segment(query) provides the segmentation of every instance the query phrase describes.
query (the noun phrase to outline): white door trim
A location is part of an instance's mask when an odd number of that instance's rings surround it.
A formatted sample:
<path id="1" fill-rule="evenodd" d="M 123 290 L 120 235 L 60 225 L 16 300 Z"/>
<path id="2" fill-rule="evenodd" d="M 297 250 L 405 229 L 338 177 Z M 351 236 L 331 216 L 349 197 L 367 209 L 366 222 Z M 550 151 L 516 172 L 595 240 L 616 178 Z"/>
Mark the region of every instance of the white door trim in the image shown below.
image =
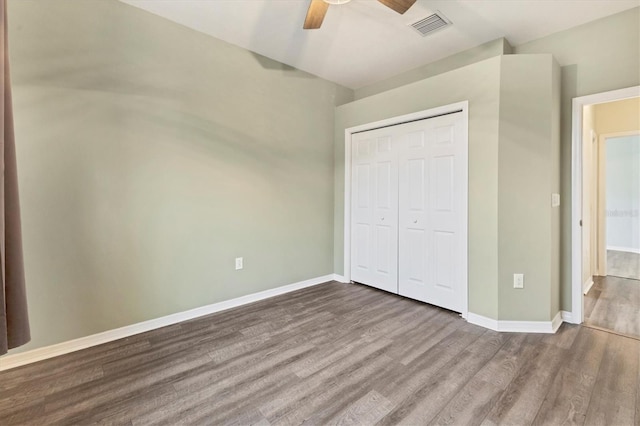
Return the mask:
<path id="1" fill-rule="evenodd" d="M 469 105 L 468 101 L 463 101 L 426 110 L 352 127 L 345 129 L 344 186 L 344 239 L 343 243 L 344 251 L 344 276 L 347 282 L 351 280 L 351 140 L 352 134 L 384 127 L 435 117 L 440 115 L 458 112 L 462 112 L 462 142 L 466 150 L 468 163 L 468 117 Z M 463 206 L 464 218 L 461 230 L 467 237 L 464 241 L 464 258 L 460 261 L 464 268 L 463 274 L 466 278 L 466 289 L 463 293 L 464 297 L 463 304 L 462 317 L 467 319 L 468 311 L 468 166 L 464 171 L 464 185 L 463 190 L 465 194 Z"/>
<path id="2" fill-rule="evenodd" d="M 571 322 L 578 324 L 582 323 L 584 311 L 583 307 L 582 274 L 582 235 L 580 223 L 581 218 L 582 190 L 582 173 L 583 169 L 582 158 L 583 149 L 582 130 L 582 113 L 584 106 L 603 103 L 637 97 L 640 97 L 640 85 L 622 89 L 574 98 L 572 104 L 572 165 L 571 169 L 572 185 L 571 225 L 572 241 L 571 255 L 572 289 L 572 305 Z"/>

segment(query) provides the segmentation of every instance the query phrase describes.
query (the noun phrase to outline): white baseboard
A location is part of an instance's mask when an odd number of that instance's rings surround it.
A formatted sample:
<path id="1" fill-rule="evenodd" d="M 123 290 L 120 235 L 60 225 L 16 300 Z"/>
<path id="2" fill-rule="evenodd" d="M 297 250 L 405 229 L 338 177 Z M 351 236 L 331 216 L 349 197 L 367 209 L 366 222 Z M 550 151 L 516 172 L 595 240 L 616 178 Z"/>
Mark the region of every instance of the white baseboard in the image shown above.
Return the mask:
<path id="1" fill-rule="evenodd" d="M 561 317 L 563 322 L 572 323 L 574 323 L 573 319 L 573 315 L 572 312 L 566 311 L 561 311 Z"/>
<path id="2" fill-rule="evenodd" d="M 583 294 L 586 295 L 594 284 L 594 281 L 592 277 L 590 277 L 583 285 Z"/>
<path id="3" fill-rule="evenodd" d="M 11 354 L 0 357 L 0 371 L 6 370 L 54 357 L 102 344 L 159 328 L 244 305 L 290 292 L 335 280 L 340 281 L 335 273 L 319 277 L 259 292 L 177 313 L 111 330 L 80 338 L 45 347 L 34 349 L 23 353 Z"/>
<path id="4" fill-rule="evenodd" d="M 557 331 L 562 324 L 563 322 L 562 316 L 562 312 L 560 311 L 558 311 L 556 315 L 554 317 L 552 321 L 552 327 L 553 333 L 557 332 Z"/>
<path id="5" fill-rule="evenodd" d="M 333 280 L 336 281 L 343 283 L 348 283 L 351 282 L 344 277 L 344 276 L 337 274 L 333 274 Z"/>
<path id="6" fill-rule="evenodd" d="M 551 321 L 513 321 L 497 320 L 493 319 L 469 312 L 467 317 L 467 321 L 473 324 L 481 326 L 495 331 L 504 332 L 515 332 L 538 333 L 555 333 L 562 323 L 563 322 L 561 313 L 559 311 Z"/>
<path id="7" fill-rule="evenodd" d="M 640 254 L 640 249 L 636 248 L 624 247 L 613 246 L 610 246 L 606 247 L 606 250 L 617 251 L 633 253 Z"/>
<path id="8" fill-rule="evenodd" d="M 480 315 L 468 311 L 467 318 L 467 322 L 486 328 L 496 331 L 499 331 L 499 324 L 498 326 L 499 321 L 497 320 Z"/>

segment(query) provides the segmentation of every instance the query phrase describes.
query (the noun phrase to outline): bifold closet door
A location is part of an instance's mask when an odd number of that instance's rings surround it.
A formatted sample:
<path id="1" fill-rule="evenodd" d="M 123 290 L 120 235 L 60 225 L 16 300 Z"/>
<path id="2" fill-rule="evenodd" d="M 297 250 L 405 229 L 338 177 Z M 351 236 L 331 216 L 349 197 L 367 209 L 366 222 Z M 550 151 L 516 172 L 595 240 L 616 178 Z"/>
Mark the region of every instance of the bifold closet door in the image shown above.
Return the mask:
<path id="1" fill-rule="evenodd" d="M 466 287 L 465 242 L 466 236 L 465 230 L 466 212 L 463 207 L 466 195 L 465 186 L 467 172 L 466 148 L 462 143 L 462 113 L 455 113 L 403 125 L 404 131 L 398 147 L 399 155 L 399 294 L 462 313 Z"/>
<path id="2" fill-rule="evenodd" d="M 467 153 L 461 112 L 359 133 L 352 136 L 351 253 L 351 280 L 459 312 L 463 310 L 466 292 L 466 208 Z"/>
<path id="3" fill-rule="evenodd" d="M 351 279 L 389 292 L 398 293 L 398 172 L 397 145 L 394 141 L 394 132 L 398 131 L 393 127 L 364 132 L 352 135 L 352 183 L 351 206 L 352 217 L 351 226 Z"/>

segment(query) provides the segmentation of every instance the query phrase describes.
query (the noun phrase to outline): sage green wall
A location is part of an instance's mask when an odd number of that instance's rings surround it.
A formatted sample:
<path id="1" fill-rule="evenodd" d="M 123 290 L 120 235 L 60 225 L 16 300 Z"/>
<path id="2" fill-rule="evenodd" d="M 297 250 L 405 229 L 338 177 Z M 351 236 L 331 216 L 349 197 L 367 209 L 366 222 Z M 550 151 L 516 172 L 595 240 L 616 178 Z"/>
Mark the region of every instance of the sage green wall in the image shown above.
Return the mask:
<path id="1" fill-rule="evenodd" d="M 561 85 L 562 73 L 558 63 L 554 58 L 552 69 L 551 134 L 551 185 L 550 192 L 560 194 L 562 185 L 561 178 L 561 106 L 562 102 L 561 97 L 562 90 Z M 552 208 L 551 215 L 552 226 L 551 231 L 551 283 L 551 308 L 550 315 L 552 319 L 555 314 L 561 310 L 561 240 L 562 236 L 561 217 L 561 211 L 560 207 Z M 562 206 L 562 196 L 559 204 Z"/>
<path id="2" fill-rule="evenodd" d="M 352 91 L 113 0 L 9 0 L 10 42 L 18 163 L 23 218 L 25 262 L 33 342 L 19 350 L 35 348 L 319 276 L 333 273 L 333 152 L 334 106 L 352 99 Z M 244 256 L 245 270 L 234 271 L 234 257 Z"/>
<path id="3" fill-rule="evenodd" d="M 640 85 L 640 7 L 639 7 L 564 31 L 515 47 L 514 54 L 551 53 L 561 66 L 562 89 L 561 106 L 561 222 L 561 310 L 571 311 L 571 140 L 571 108 L 572 98 L 611 90 Z"/>
<path id="4" fill-rule="evenodd" d="M 344 130 L 350 127 L 465 100 L 469 100 L 469 312 L 501 320 L 549 321 L 559 312 L 559 265 L 552 257 L 559 244 L 559 209 L 551 207 L 551 192 L 559 192 L 559 67 L 550 55 L 506 55 L 499 56 L 353 102 L 336 108 L 336 169 L 335 268 L 338 273 L 344 273 L 343 251 L 344 207 Z M 525 273 L 525 290 L 513 289 L 513 273 Z"/>
<path id="5" fill-rule="evenodd" d="M 346 128 L 465 100 L 469 101 L 469 303 L 471 312 L 493 318 L 498 316 L 498 175 L 498 125 L 501 57 L 497 56 L 483 61 L 337 107 L 335 115 L 335 226 L 334 263 L 336 273 L 344 273 L 343 251 L 344 213 L 344 132 Z"/>
<path id="6" fill-rule="evenodd" d="M 559 191 L 558 166 L 559 132 L 553 114 L 559 104 L 559 67 L 550 55 L 510 55 L 502 57 L 500 76 L 499 150 L 498 154 L 499 172 L 498 253 L 499 275 L 499 320 L 549 321 L 559 312 L 559 296 L 558 292 L 559 268 L 553 258 L 554 246 L 559 243 L 557 221 L 559 209 L 551 207 L 551 194 Z M 525 284 L 523 289 L 513 289 L 513 273 L 525 273 Z"/>
<path id="7" fill-rule="evenodd" d="M 379 93 L 422 80 L 458 68 L 496 56 L 512 53 L 512 48 L 505 38 L 500 38 L 495 40 L 485 43 L 471 49 L 466 50 L 414 69 L 373 84 L 359 88 L 355 90 L 355 99 L 361 99 Z"/>
<path id="8" fill-rule="evenodd" d="M 511 313 L 498 308 L 498 292 L 506 288 L 498 270 L 498 163 L 501 72 L 510 67 L 494 56 L 510 52 L 504 38 L 381 83 L 356 91 L 361 100 L 337 108 L 334 122 L 334 107 L 353 100 L 353 91 L 180 26 L 114 0 L 9 0 L 10 44 L 27 278 L 34 341 L 21 350 L 38 347 L 321 275 L 343 270 L 343 128 L 467 99 L 470 103 L 470 305 L 473 312 L 493 318 Z M 561 153 L 562 235 L 562 309 L 570 310 L 570 194 L 571 98 L 640 84 L 640 8 L 635 9 L 515 47 L 515 53 L 552 53 L 562 66 Z M 245 270 L 233 271 L 233 257 L 245 256 Z M 554 310 L 553 294 L 550 299 L 551 316 Z"/>

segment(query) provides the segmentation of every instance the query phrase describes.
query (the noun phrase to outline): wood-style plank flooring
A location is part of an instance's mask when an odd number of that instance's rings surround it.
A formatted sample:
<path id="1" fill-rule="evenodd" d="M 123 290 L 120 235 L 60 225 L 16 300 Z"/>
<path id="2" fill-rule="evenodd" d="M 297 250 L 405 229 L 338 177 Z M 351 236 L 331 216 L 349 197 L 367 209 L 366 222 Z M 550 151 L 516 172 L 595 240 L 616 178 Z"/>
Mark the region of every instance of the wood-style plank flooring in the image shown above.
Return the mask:
<path id="1" fill-rule="evenodd" d="M 640 280 L 640 254 L 636 253 L 608 250 L 607 251 L 607 274 L 610 276 L 614 276 L 631 279 Z"/>
<path id="2" fill-rule="evenodd" d="M 552 425 L 568 423 L 583 424 L 636 425 L 640 423 L 640 341 L 589 328 L 564 324 L 556 335 L 498 333 L 469 324 L 454 313 L 360 285 L 333 283 L 314 287 L 5 372 L 0 373 L 0 425 L 97 424 L 147 425 L 152 424 L 234 424 L 238 425 L 355 424 L 367 425 L 478 424 Z"/>
<path id="3" fill-rule="evenodd" d="M 640 280 L 622 278 L 611 276 L 605 277 L 594 277 L 594 283 L 584 299 L 585 313 L 585 326 L 597 327 L 640 339 Z"/>

